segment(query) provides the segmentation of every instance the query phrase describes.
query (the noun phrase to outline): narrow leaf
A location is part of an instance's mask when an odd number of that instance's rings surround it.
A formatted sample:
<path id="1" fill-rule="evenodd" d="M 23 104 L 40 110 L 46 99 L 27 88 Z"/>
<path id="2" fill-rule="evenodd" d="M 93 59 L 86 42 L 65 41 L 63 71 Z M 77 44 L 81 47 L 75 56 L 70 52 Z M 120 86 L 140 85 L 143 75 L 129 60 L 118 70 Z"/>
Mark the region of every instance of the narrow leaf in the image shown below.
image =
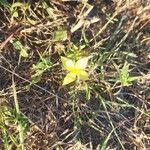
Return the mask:
<path id="1" fill-rule="evenodd" d="M 21 56 L 26 58 L 27 57 L 28 57 L 27 49 L 23 46 L 21 42 L 14 38 L 10 40 L 10 43 L 12 43 L 15 49 L 19 51 Z"/>
<path id="2" fill-rule="evenodd" d="M 65 30 L 59 30 L 61 31 L 56 31 L 53 36 L 53 40 L 56 41 L 65 41 L 67 38 L 67 31 Z"/>

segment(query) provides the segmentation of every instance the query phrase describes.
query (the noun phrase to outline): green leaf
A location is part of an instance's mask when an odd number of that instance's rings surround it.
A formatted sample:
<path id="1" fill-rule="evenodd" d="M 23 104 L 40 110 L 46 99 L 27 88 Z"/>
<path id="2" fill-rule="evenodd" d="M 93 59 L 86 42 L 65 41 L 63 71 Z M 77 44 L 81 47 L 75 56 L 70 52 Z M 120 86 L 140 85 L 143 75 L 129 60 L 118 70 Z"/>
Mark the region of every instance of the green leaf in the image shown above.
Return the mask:
<path id="1" fill-rule="evenodd" d="M 67 38 L 67 31 L 65 30 L 59 30 L 61 31 L 56 31 L 53 36 L 53 40 L 56 41 L 65 41 Z"/>
<path id="2" fill-rule="evenodd" d="M 34 20 L 29 18 L 28 16 L 27 18 L 28 22 L 32 25 L 34 25 L 38 22 Z"/>
<path id="3" fill-rule="evenodd" d="M 10 41 L 10 43 L 12 43 L 15 49 L 19 51 L 21 56 L 25 58 L 29 57 L 28 56 L 27 50 L 21 43 L 21 42 L 14 38 L 13 37 Z"/>
<path id="4" fill-rule="evenodd" d="M 12 9 L 16 7 L 20 7 L 23 6 L 23 3 L 19 2 L 14 2 L 16 3 L 13 3 L 11 7 Z"/>
<path id="5" fill-rule="evenodd" d="M 86 83 L 85 88 L 86 96 L 87 100 L 90 100 L 91 96 L 91 89 Z"/>
<path id="6" fill-rule="evenodd" d="M 130 57 L 137 58 L 137 55 L 133 53 L 129 52 L 124 52 L 122 53 Z"/>
<path id="7" fill-rule="evenodd" d="M 32 65 L 32 69 L 35 73 L 31 76 L 32 79 L 32 83 L 36 83 L 40 81 L 43 73 L 48 69 L 52 67 L 52 62 L 47 58 L 42 58 L 38 61 L 40 62 L 36 62 L 38 63 Z"/>
<path id="8" fill-rule="evenodd" d="M 16 18 L 18 17 L 18 12 L 16 11 L 11 15 Z"/>
<path id="9" fill-rule="evenodd" d="M 140 78 L 138 77 L 129 77 L 128 81 L 129 79 L 129 83 L 130 82 L 134 81 Z"/>
<path id="10" fill-rule="evenodd" d="M 123 86 L 129 86 L 131 82 L 138 79 L 138 77 L 131 77 L 129 73 L 129 65 L 126 61 L 124 65 L 122 68 L 119 73 L 120 78 L 120 82 L 121 82 Z"/>
<path id="11" fill-rule="evenodd" d="M 45 2 L 42 3 L 44 9 L 46 10 L 50 18 L 55 18 L 54 10 L 50 7 L 49 8 L 48 4 Z"/>
<path id="12" fill-rule="evenodd" d="M 64 79 L 63 81 L 63 85 L 66 85 L 76 80 L 76 75 L 72 73 L 68 73 Z"/>
<path id="13" fill-rule="evenodd" d="M 13 12 L 15 11 L 17 7 L 22 7 L 23 5 L 24 4 L 20 2 L 16 2 L 12 4 L 10 8 L 10 11 Z"/>
<path id="14" fill-rule="evenodd" d="M 4 5 L 5 6 L 9 5 L 9 2 L 6 0 L 0 0 L 0 4 Z"/>
<path id="15" fill-rule="evenodd" d="M 17 141 L 16 137 L 14 137 L 11 133 L 9 136 L 11 140 L 13 143 L 14 144 L 17 146 L 19 143 L 17 143 Z"/>
<path id="16" fill-rule="evenodd" d="M 20 52 L 20 55 L 25 58 L 29 57 L 28 56 L 27 50 L 24 48 L 22 48 Z"/>
<path id="17" fill-rule="evenodd" d="M 36 75 L 38 74 L 31 76 L 32 80 L 32 83 L 37 83 L 41 80 L 42 74 L 40 74 Z"/>

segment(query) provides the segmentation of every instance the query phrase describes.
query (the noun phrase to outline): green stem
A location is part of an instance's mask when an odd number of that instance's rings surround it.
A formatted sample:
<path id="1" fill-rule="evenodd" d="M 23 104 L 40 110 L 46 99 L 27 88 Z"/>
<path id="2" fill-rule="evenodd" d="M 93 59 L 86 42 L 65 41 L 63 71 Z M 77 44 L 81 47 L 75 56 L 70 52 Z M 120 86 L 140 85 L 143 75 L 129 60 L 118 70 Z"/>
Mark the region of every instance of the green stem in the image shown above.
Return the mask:
<path id="1" fill-rule="evenodd" d="M 13 76 L 12 78 L 12 82 L 13 92 L 14 98 L 15 108 L 18 116 L 19 115 L 20 115 L 19 103 L 18 102 L 17 94 L 15 84 Z M 24 141 L 23 130 L 22 124 L 18 121 L 18 125 L 19 137 L 20 145 L 18 146 L 22 149 L 20 150 L 24 150 L 24 143 L 23 145 Z"/>

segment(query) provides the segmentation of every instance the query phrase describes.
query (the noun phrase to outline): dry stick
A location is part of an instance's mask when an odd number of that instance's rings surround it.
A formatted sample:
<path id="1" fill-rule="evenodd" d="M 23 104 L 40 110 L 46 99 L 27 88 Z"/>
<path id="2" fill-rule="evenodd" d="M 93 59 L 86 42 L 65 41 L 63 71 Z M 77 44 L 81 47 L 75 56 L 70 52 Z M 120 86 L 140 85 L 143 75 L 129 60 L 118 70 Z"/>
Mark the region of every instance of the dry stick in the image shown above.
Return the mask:
<path id="1" fill-rule="evenodd" d="M 105 31 L 108 26 L 119 13 L 120 13 L 125 9 L 127 8 L 125 7 L 123 7 L 119 9 L 120 4 L 121 6 L 122 1 L 119 1 L 118 5 L 117 6 L 116 10 L 113 14 L 112 16 L 108 21 L 99 31 L 95 36 L 95 37 L 90 40 L 90 42 L 94 41 L 94 39 L 95 39 L 99 36 L 100 36 L 101 33 Z"/>
<path id="2" fill-rule="evenodd" d="M 0 46 L 0 50 L 4 48 L 7 43 L 11 40 L 14 35 L 14 33 L 13 33 L 3 42 L 2 43 Z"/>
<path id="3" fill-rule="evenodd" d="M 94 38 L 98 37 L 107 27 L 118 14 L 118 12 L 115 12 L 113 15 L 108 21 L 99 31 L 95 36 Z M 91 39 L 90 42 L 91 42 L 95 39 Z"/>
<path id="4" fill-rule="evenodd" d="M 76 25 L 74 25 L 71 29 L 71 33 L 73 33 L 83 26 L 83 25 L 85 21 L 85 19 L 92 10 L 93 8 L 93 6 L 89 5 L 89 8 L 82 16 L 80 12 L 79 17 L 80 18 Z M 83 11 L 87 4 L 85 3 L 83 7 L 81 13 Z"/>
<path id="5" fill-rule="evenodd" d="M 16 95 L 16 96 L 14 96 L 15 106 L 16 107 L 16 111 L 18 114 L 21 114 L 24 115 L 27 118 L 27 116 L 20 111 L 19 106 L 17 101 L 17 91 L 15 89 L 13 89 L 13 94 L 15 90 L 15 94 L 14 95 Z M 37 129 L 44 134 L 44 132 L 37 125 L 35 125 L 35 123 L 32 120 L 28 118 L 29 121 L 32 124 L 32 126 L 35 126 L 36 129 Z M 13 74 L 13 76 L 16 75 L 16 73 L 10 71 Z M 12 84 L 13 85 L 13 88 L 15 84 Z M 20 76 L 18 75 L 17 77 Z M 23 78 L 21 77 L 22 80 Z M 2 66 L 0 66 L 2 68 Z M 14 81 L 12 82 L 13 83 Z M 4 68 L 3 68 L 4 69 Z M 7 70 L 6 70 L 7 71 Z M 14 78 L 14 77 L 13 77 Z M 14 79 L 13 79 L 14 80 Z M 45 89 L 44 90 L 45 90 Z"/>
<path id="6" fill-rule="evenodd" d="M 18 28 L 15 32 L 14 32 L 10 35 L 9 35 L 7 39 L 3 42 L 2 43 L 0 46 L 0 50 L 2 50 L 9 41 L 13 38 L 14 34 L 15 34 L 20 31 L 23 27 Z"/>
<path id="7" fill-rule="evenodd" d="M 125 149 L 121 141 L 119 136 L 118 135 L 116 131 L 117 127 L 116 128 L 111 120 L 111 118 L 109 114 L 105 103 L 103 98 L 99 95 L 99 97 L 106 112 L 106 114 L 109 120 L 110 124 L 113 129 L 113 131 L 122 149 L 122 150 L 126 150 Z"/>
<path id="8" fill-rule="evenodd" d="M 118 50 L 121 46 L 122 43 L 126 40 L 130 33 L 133 29 L 135 24 L 138 19 L 138 17 L 136 17 L 133 22 L 125 36 L 122 38 L 120 42 L 116 45 L 114 49 Z"/>

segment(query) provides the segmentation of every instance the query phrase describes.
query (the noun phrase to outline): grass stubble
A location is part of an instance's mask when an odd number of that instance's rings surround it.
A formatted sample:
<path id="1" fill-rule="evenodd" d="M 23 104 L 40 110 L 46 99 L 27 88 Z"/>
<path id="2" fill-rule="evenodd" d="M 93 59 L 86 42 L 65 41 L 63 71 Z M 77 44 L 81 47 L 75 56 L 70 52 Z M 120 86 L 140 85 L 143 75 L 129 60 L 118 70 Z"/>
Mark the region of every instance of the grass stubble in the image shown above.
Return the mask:
<path id="1" fill-rule="evenodd" d="M 88 1 L 54 1 L 45 1 L 31 3 L 19 2 L 8 3 L 5 1 L 1 1 L 0 41 L 1 45 L 0 56 L 0 102 L 1 106 L 0 113 L 0 149 L 37 149 L 45 150 L 50 149 L 62 150 L 60 149 L 73 150 L 91 150 L 95 149 L 106 150 L 112 149 L 133 150 L 147 150 L 150 146 L 150 105 L 149 101 L 150 97 L 149 93 L 150 79 L 149 71 L 150 47 L 149 35 L 150 5 L 148 1 L 133 0 L 107 1 L 96 1 L 92 2 Z M 74 82 L 66 86 L 62 86 L 63 79 L 66 74 L 63 70 L 60 57 L 63 56 L 73 59 L 78 59 L 84 56 L 90 56 L 87 71 L 89 74 L 89 80 L 85 82 Z M 17 41 L 18 45 L 13 44 L 13 40 Z"/>

